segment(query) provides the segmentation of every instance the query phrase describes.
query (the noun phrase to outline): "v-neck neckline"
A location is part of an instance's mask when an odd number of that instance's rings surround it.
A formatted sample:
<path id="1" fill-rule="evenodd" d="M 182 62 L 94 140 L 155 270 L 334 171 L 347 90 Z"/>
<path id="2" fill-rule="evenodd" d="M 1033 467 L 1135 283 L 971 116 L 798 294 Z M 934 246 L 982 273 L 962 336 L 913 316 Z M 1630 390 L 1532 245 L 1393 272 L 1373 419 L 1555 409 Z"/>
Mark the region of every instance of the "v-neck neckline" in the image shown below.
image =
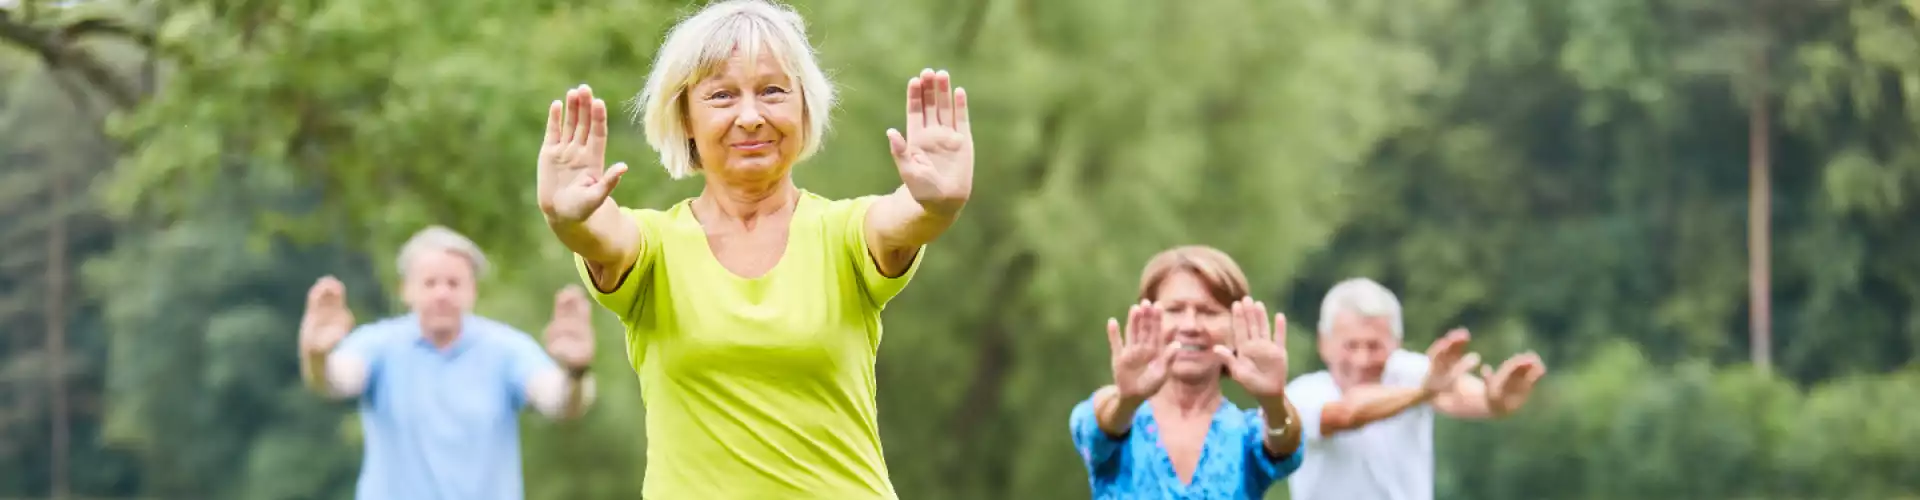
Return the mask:
<path id="1" fill-rule="evenodd" d="M 1164 441 L 1164 435 L 1160 432 L 1158 412 L 1154 411 L 1152 403 L 1146 405 L 1148 437 L 1153 441 L 1158 460 L 1163 468 L 1172 474 L 1174 485 L 1183 496 L 1197 479 L 1204 464 L 1208 463 L 1209 456 L 1214 454 L 1213 446 L 1208 446 L 1216 433 L 1220 432 L 1221 414 L 1231 409 L 1231 403 L 1222 396 L 1219 404 L 1208 419 L 1205 433 L 1201 434 L 1199 455 L 1195 460 L 1193 468 L 1188 476 L 1182 481 L 1177 467 L 1173 464 L 1171 455 Z"/>

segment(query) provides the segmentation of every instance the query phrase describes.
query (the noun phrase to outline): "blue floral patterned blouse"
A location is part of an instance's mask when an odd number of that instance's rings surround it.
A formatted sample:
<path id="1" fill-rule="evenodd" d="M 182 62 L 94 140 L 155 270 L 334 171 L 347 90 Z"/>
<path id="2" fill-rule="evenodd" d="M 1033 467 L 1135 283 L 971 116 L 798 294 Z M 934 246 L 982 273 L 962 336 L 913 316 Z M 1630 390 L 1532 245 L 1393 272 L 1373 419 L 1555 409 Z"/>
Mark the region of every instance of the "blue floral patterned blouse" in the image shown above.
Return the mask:
<path id="1" fill-rule="evenodd" d="M 1223 397 L 1209 428 L 1200 459 L 1189 484 L 1181 484 L 1167 453 L 1160 443 L 1151 405 L 1142 405 L 1135 415 L 1129 435 L 1118 439 L 1110 438 L 1099 428 L 1092 397 L 1080 403 L 1072 410 L 1070 425 L 1073 441 L 1088 470 L 1093 499 L 1256 500 L 1262 498 L 1269 487 L 1294 472 L 1303 464 L 1304 445 L 1287 457 L 1275 459 L 1263 448 L 1264 422 L 1259 410 L 1242 410 Z"/>

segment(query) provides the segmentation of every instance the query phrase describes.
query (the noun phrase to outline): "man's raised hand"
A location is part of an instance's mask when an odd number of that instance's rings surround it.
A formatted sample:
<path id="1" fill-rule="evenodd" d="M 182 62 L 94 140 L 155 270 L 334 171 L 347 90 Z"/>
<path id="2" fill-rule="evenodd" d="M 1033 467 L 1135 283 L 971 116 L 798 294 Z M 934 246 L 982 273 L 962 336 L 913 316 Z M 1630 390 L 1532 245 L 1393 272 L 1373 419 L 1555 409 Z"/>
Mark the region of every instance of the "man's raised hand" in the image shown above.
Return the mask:
<path id="1" fill-rule="evenodd" d="M 330 353 L 349 333 L 354 328 L 354 317 L 346 303 L 344 285 L 332 276 L 323 276 L 310 288 L 305 311 L 302 318 L 299 333 L 299 341 L 302 354 L 315 355 Z"/>
<path id="2" fill-rule="evenodd" d="M 545 332 L 545 346 L 550 356 L 563 367 L 572 370 L 586 369 L 593 360 L 594 348 L 591 309 L 581 287 L 569 285 L 556 294 L 553 317 Z"/>
<path id="3" fill-rule="evenodd" d="M 1427 352 L 1430 364 L 1422 387 L 1434 395 L 1451 391 L 1461 377 L 1471 373 L 1480 362 L 1480 354 L 1468 352 L 1470 336 L 1467 330 L 1457 328 L 1449 332 L 1431 345 Z"/>

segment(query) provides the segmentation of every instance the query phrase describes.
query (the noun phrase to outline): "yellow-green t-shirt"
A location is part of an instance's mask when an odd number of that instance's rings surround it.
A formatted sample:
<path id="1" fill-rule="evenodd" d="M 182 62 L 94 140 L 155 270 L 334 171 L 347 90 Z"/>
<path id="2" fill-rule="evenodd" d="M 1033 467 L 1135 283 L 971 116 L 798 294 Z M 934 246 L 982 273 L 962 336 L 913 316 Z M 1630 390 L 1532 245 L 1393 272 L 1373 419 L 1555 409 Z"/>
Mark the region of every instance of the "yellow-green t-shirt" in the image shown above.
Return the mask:
<path id="1" fill-rule="evenodd" d="M 743 279 L 717 262 L 687 200 L 664 211 L 626 209 L 643 234 L 644 248 L 631 272 L 612 294 L 600 294 L 576 255 L 576 267 L 599 303 L 617 313 L 626 327 L 627 353 L 639 378 L 646 409 L 647 463 L 643 496 L 653 500 L 699 500 L 824 498 L 851 500 L 896 498 L 884 463 L 876 411 L 875 360 L 881 337 L 881 309 L 910 282 L 921 256 L 899 278 L 885 278 L 869 255 L 863 229 L 867 209 L 877 197 L 831 200 L 803 191 L 792 218 L 785 253 L 771 270 L 756 279 Z"/>

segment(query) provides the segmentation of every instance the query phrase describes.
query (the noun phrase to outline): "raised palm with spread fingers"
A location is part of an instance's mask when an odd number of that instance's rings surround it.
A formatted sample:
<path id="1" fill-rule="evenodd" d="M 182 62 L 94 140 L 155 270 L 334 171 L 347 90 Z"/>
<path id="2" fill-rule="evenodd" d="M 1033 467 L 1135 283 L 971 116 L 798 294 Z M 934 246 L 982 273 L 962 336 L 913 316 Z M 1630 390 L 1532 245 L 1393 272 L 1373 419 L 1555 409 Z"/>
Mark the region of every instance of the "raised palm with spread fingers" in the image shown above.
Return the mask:
<path id="1" fill-rule="evenodd" d="M 1233 348 L 1216 344 L 1213 349 L 1219 355 L 1231 378 L 1240 384 L 1251 395 L 1262 400 L 1283 395 L 1287 381 L 1289 362 L 1284 344 L 1285 316 L 1277 313 L 1269 324 L 1264 304 L 1247 297 L 1233 303 L 1230 308 Z"/>
<path id="2" fill-rule="evenodd" d="M 623 163 L 608 168 L 604 165 L 607 134 L 607 110 L 604 102 L 595 98 L 587 85 L 568 90 L 564 100 L 550 103 L 544 142 L 539 152 L 537 185 L 537 201 L 541 210 L 552 222 L 582 222 L 605 202 L 628 167 Z"/>
<path id="3" fill-rule="evenodd" d="M 354 315 L 347 305 L 344 286 L 338 279 L 330 275 L 319 278 L 310 289 L 306 307 L 301 321 L 299 333 L 299 343 L 303 355 L 323 355 L 331 352 L 355 327 Z"/>
<path id="4" fill-rule="evenodd" d="M 907 83 L 907 116 L 905 135 L 895 128 L 887 131 L 891 152 L 904 185 L 920 205 L 936 213 L 955 214 L 963 207 L 971 194 L 974 162 L 967 95 L 964 89 L 953 88 L 948 72 L 926 69 Z"/>
<path id="5" fill-rule="evenodd" d="M 556 294 L 553 316 L 545 332 L 545 347 L 551 357 L 565 369 L 580 370 L 589 367 L 594 355 L 594 345 L 591 310 L 588 300 L 579 286 L 567 286 Z"/>
<path id="6" fill-rule="evenodd" d="M 1178 348 L 1162 325 L 1160 309 L 1147 300 L 1130 307 L 1123 337 L 1121 324 L 1116 319 L 1108 319 L 1107 334 L 1111 350 L 1114 384 L 1121 397 L 1143 400 L 1157 393 L 1168 379 L 1171 361 Z"/>

